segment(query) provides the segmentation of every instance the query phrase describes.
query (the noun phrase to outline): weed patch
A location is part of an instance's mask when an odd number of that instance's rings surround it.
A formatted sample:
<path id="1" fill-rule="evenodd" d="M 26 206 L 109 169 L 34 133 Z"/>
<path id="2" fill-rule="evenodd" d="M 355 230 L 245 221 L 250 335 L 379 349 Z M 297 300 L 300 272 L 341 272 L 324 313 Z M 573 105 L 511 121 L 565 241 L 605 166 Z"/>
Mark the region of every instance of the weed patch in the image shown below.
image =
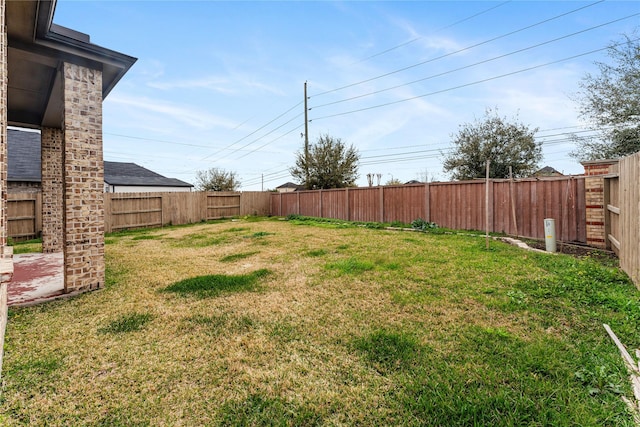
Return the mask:
<path id="1" fill-rule="evenodd" d="M 208 233 L 193 233 L 185 236 L 179 239 L 176 239 L 171 242 L 172 246 L 182 248 L 201 248 L 205 247 L 218 245 L 223 243 L 227 241 L 227 237 Z"/>
<path id="2" fill-rule="evenodd" d="M 197 315 L 191 316 L 185 319 L 181 329 L 191 331 L 195 329 L 199 330 L 203 330 L 212 335 L 216 335 L 234 333 L 241 333 L 246 332 L 255 326 L 256 322 L 249 316 L 237 316 L 227 313 L 211 316 Z"/>
<path id="3" fill-rule="evenodd" d="M 98 333 L 103 334 L 109 333 L 114 334 L 133 332 L 141 330 L 146 325 L 153 320 L 153 315 L 146 313 L 133 313 L 131 314 L 123 315 L 119 318 L 112 321 L 107 325 L 98 329 Z"/>
<path id="4" fill-rule="evenodd" d="M 286 401 L 280 398 L 272 398 L 256 394 L 252 394 L 244 400 L 227 402 L 220 409 L 220 425 L 229 426 L 316 426 L 322 425 L 322 417 L 310 409 L 298 403 Z"/>
<path id="5" fill-rule="evenodd" d="M 341 273 L 346 274 L 360 274 L 374 269 L 375 267 L 374 263 L 367 261 L 362 261 L 355 258 L 350 258 L 345 260 L 341 260 L 334 262 L 326 264 L 325 268 L 329 270 L 335 270 Z"/>
<path id="6" fill-rule="evenodd" d="M 247 236 L 244 237 L 249 238 L 259 239 L 268 236 L 276 234 L 274 233 L 267 232 L 263 231 L 259 231 L 261 232 L 256 232 L 251 235 Z"/>
<path id="7" fill-rule="evenodd" d="M 213 297 L 229 293 L 254 291 L 258 289 L 257 285 L 260 278 L 267 276 L 270 272 L 266 269 L 261 269 L 245 275 L 210 275 L 194 277 L 177 282 L 165 288 L 164 291 L 181 295 L 191 295 L 202 298 L 207 297 Z"/>
<path id="8" fill-rule="evenodd" d="M 229 255 L 221 258 L 220 261 L 223 262 L 232 262 L 248 258 L 254 255 L 260 253 L 257 251 L 251 251 L 253 252 L 248 252 Z"/>
<path id="9" fill-rule="evenodd" d="M 160 239 L 165 235 L 159 234 L 161 235 L 146 235 L 134 236 L 131 240 L 135 241 L 140 240 L 156 240 Z"/>
<path id="10" fill-rule="evenodd" d="M 249 230 L 251 229 L 248 227 L 233 227 L 228 229 L 222 230 L 222 232 L 229 233 L 236 233 Z"/>
<path id="11" fill-rule="evenodd" d="M 319 257 L 323 256 L 327 254 L 327 251 L 324 249 L 314 249 L 316 250 L 311 250 L 306 252 L 305 255 L 309 257 Z"/>
<path id="12" fill-rule="evenodd" d="M 33 239 L 29 240 L 20 242 L 14 242 L 10 245 L 13 246 L 13 254 L 33 253 L 42 252 L 42 239 Z"/>
<path id="13" fill-rule="evenodd" d="M 416 337 L 404 332 L 391 332 L 384 330 L 379 330 L 355 341 L 355 347 L 363 353 L 367 360 L 376 370 L 382 374 L 398 371 L 406 371 L 416 367 L 421 360 L 427 348 L 420 345 L 417 340 Z"/>

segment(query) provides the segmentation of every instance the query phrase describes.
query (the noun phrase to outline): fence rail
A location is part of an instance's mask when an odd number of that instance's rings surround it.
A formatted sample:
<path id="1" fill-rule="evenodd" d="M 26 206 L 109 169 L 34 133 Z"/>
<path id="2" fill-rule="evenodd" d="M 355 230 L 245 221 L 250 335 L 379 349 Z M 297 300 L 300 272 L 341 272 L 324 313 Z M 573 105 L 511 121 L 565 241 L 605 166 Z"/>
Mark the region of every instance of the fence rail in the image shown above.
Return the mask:
<path id="1" fill-rule="evenodd" d="M 105 215 L 105 232 L 109 232 L 127 229 L 185 224 L 220 218 L 247 215 L 269 215 L 269 194 L 260 192 L 224 193 L 199 192 L 166 192 L 162 193 L 104 193 Z M 42 232 L 42 198 L 39 192 L 30 193 L 9 193 L 7 199 L 8 221 L 8 235 L 15 240 L 25 240 L 39 237 Z"/>
<path id="2" fill-rule="evenodd" d="M 8 236 L 17 241 L 26 240 L 37 238 L 40 234 L 42 229 L 41 202 L 42 204 L 41 193 L 32 192 L 30 193 L 11 193 L 7 194 L 7 230 Z"/>
<path id="3" fill-rule="evenodd" d="M 455 229 L 485 230 L 486 184 L 484 180 L 472 181 L 418 184 L 412 185 L 321 190 L 272 194 L 270 203 L 272 215 L 284 216 L 292 214 L 367 222 L 390 222 L 397 221 L 408 223 L 419 217 L 442 226 Z M 489 180 L 489 231 L 540 239 L 544 238 L 544 218 L 556 219 L 557 234 L 560 241 L 586 243 L 585 206 L 585 182 L 583 177 L 559 177 L 559 178 L 508 180 Z"/>

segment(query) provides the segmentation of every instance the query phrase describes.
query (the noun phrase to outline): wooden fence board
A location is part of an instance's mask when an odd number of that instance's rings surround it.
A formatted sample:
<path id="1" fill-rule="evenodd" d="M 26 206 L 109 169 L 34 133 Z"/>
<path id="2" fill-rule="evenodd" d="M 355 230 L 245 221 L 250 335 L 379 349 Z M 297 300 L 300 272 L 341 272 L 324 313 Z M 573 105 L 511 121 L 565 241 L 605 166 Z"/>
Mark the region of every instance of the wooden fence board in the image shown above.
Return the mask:
<path id="1" fill-rule="evenodd" d="M 8 236 L 17 241 L 28 240 L 38 238 L 42 230 L 41 205 L 41 193 L 32 192 L 30 193 L 9 193 L 7 197 L 7 232 Z"/>
<path id="2" fill-rule="evenodd" d="M 619 224 L 619 235 L 615 236 L 620 243 L 620 260 L 621 268 L 628 274 L 638 287 L 640 287 L 640 174 L 640 153 L 621 159 L 619 163 L 619 185 L 618 192 L 620 213 Z"/>
<path id="3" fill-rule="evenodd" d="M 409 223 L 418 218 L 428 219 L 443 227 L 455 229 L 485 230 L 485 180 L 471 181 L 394 186 L 341 189 L 301 192 L 296 198 L 295 193 L 272 194 L 271 199 L 272 214 L 285 216 L 292 213 L 297 214 L 366 222 L 375 221 L 389 222 L 398 221 Z M 523 179 L 514 181 L 512 192 L 509 180 L 490 180 L 490 231 L 516 234 L 511 203 L 513 198 L 519 234 L 524 237 L 544 238 L 544 218 L 555 218 L 557 233 L 563 241 L 586 243 L 584 177 L 560 177 L 547 179 Z"/>

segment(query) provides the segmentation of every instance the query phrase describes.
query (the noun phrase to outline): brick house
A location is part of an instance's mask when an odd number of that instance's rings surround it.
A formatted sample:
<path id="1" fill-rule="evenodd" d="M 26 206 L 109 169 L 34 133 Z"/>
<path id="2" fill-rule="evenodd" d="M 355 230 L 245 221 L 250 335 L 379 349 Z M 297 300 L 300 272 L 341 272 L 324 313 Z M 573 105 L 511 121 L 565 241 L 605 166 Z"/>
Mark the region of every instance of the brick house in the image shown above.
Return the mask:
<path id="1" fill-rule="evenodd" d="M 7 126 L 39 129 L 41 133 L 41 167 L 43 202 L 43 252 L 62 252 L 64 261 L 64 293 L 75 293 L 104 287 L 104 213 L 102 127 L 102 101 L 135 62 L 135 58 L 91 43 L 89 35 L 53 24 L 56 0 L 32 0 L 14 1 L 0 0 L 0 253 L 2 280 L 0 288 L 0 306 L 2 310 L 0 322 L 0 342 L 3 342 L 6 318 L 7 282 L 12 275 L 11 248 L 7 246 Z"/>

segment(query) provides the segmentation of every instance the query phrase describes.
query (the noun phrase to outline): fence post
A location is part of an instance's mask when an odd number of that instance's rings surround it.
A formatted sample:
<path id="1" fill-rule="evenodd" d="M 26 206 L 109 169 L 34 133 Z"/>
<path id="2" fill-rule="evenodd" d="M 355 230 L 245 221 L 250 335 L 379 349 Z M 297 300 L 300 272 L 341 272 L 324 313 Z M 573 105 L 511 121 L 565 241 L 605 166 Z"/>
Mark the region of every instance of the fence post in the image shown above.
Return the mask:
<path id="1" fill-rule="evenodd" d="M 319 191 L 319 217 L 322 218 L 323 216 L 323 192 L 321 188 Z"/>
<path id="2" fill-rule="evenodd" d="M 379 189 L 380 210 L 380 223 L 384 223 L 384 186 L 380 186 Z"/>
<path id="3" fill-rule="evenodd" d="M 609 238 L 611 234 L 611 214 L 609 208 L 610 203 L 611 205 L 610 186 L 610 178 L 603 178 L 603 200 L 604 214 L 603 218 L 604 232 L 604 237 L 605 249 L 611 250 L 611 242 Z"/>
<path id="4" fill-rule="evenodd" d="M 346 209 L 346 220 L 349 221 L 350 219 L 350 206 L 349 193 L 349 189 L 348 186 L 345 190 Z"/>
<path id="5" fill-rule="evenodd" d="M 425 213 L 424 217 L 425 221 L 430 222 L 430 185 L 429 183 L 425 183 Z"/>

